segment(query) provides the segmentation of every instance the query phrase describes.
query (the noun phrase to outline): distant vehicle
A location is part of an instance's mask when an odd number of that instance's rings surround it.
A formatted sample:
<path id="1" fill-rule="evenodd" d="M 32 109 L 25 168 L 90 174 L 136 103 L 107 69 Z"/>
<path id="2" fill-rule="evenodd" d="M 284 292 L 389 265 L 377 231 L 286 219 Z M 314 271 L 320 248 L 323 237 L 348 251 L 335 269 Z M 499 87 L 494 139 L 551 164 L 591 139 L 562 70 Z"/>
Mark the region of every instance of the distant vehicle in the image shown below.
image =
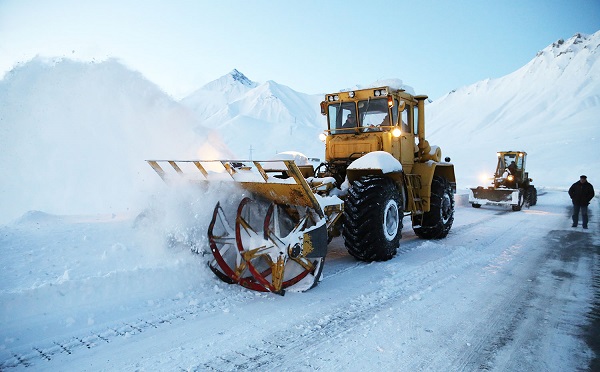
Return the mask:
<path id="1" fill-rule="evenodd" d="M 511 206 L 513 211 L 519 211 L 524 207 L 534 206 L 537 202 L 537 191 L 532 183 L 533 181 L 525 170 L 527 153 L 523 151 L 503 151 L 497 153 L 498 159 L 497 167 L 493 179 L 492 186 L 471 188 L 469 196 L 469 201 L 474 208 L 478 208 L 482 205 L 492 205 Z"/>

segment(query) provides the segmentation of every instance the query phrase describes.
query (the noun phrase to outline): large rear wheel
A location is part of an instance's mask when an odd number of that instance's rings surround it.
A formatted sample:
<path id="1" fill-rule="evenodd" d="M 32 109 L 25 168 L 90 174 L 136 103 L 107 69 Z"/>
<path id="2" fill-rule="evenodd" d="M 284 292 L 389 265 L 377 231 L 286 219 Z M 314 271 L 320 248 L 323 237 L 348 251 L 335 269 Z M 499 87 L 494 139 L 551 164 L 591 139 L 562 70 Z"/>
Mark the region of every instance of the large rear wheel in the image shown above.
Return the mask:
<path id="1" fill-rule="evenodd" d="M 537 204 L 537 189 L 533 186 L 529 186 L 527 189 L 527 195 L 528 201 L 530 206 L 533 206 Z"/>
<path id="2" fill-rule="evenodd" d="M 445 178 L 438 176 L 434 176 L 432 181 L 430 203 L 430 211 L 421 216 L 413 216 L 413 229 L 416 235 L 425 239 L 439 239 L 447 236 L 453 223 L 454 217 L 455 204 L 453 192 L 449 181 Z"/>
<path id="3" fill-rule="evenodd" d="M 391 259 L 396 253 L 401 235 L 403 211 L 403 202 L 401 193 L 395 182 L 390 178 L 379 176 L 364 176 L 351 183 L 344 209 L 344 224 L 343 235 L 348 252 L 357 259 L 363 261 L 383 261 Z"/>

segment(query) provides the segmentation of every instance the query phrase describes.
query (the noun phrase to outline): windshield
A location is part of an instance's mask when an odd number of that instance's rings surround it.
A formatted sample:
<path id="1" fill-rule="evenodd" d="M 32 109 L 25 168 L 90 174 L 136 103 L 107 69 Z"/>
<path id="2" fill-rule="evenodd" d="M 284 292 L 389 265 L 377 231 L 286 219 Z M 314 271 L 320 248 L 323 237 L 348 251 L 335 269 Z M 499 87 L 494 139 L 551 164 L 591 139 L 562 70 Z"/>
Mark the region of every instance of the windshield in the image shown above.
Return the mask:
<path id="1" fill-rule="evenodd" d="M 497 176 L 500 177 L 507 169 L 510 173 L 510 168 L 514 167 L 515 170 L 521 170 L 523 167 L 524 156 L 520 156 L 516 153 L 506 153 L 502 155 L 504 156 L 499 157 L 498 162 L 498 167 Z"/>
<path id="2" fill-rule="evenodd" d="M 330 105 L 328 110 L 329 128 L 333 133 L 353 133 L 357 131 L 356 127 L 364 127 L 363 131 L 374 130 L 381 130 L 381 126 L 391 126 L 392 124 L 388 114 L 389 111 L 387 97 L 383 98 L 372 99 L 356 102 L 343 102 L 334 105 Z"/>
<path id="3" fill-rule="evenodd" d="M 387 97 L 383 98 L 371 99 L 370 100 L 358 102 L 359 116 L 362 126 L 366 128 L 377 128 L 381 126 L 390 126 L 391 124 L 388 113 L 388 102 Z"/>

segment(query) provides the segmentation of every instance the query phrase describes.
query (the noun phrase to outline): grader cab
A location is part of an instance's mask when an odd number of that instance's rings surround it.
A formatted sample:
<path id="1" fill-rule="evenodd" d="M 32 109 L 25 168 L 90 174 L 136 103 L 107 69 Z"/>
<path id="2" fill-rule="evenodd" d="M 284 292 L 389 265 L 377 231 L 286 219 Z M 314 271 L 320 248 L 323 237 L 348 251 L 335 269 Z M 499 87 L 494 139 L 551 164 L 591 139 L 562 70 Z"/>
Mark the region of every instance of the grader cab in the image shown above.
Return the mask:
<path id="1" fill-rule="evenodd" d="M 171 176 L 187 178 L 197 183 L 234 181 L 252 195 L 242 200 L 233 217 L 217 203 L 207 233 L 209 247 L 213 257 L 208 264 L 217 277 L 229 283 L 236 283 L 250 289 L 284 294 L 286 290 L 304 291 L 315 286 L 320 279 L 329 240 L 342 234 L 348 252 L 359 261 L 386 261 L 396 254 L 405 215 L 410 215 L 415 234 L 422 238 L 433 239 L 443 238 L 448 234 L 454 219 L 454 193 L 456 189 L 454 169 L 448 158 L 442 162 L 440 147 L 430 145 L 425 138 L 425 95 L 414 96 L 401 89 L 386 86 L 327 94 L 321 105 L 321 113 L 327 117 L 327 128 L 321 136 L 325 144 L 326 159 L 315 170 L 301 154 L 284 153 L 275 160 L 261 161 L 220 160 L 211 162 L 200 160 L 179 161 L 169 160 L 148 160 L 149 164 L 168 183 Z"/>

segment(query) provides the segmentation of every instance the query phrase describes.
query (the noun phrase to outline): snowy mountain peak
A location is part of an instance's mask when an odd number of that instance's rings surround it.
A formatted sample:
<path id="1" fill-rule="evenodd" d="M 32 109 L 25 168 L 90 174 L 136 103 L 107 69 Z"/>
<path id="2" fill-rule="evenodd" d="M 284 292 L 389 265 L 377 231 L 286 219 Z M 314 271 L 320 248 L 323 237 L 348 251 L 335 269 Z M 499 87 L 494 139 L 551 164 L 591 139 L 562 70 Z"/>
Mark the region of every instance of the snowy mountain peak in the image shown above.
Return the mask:
<path id="1" fill-rule="evenodd" d="M 200 90 L 209 91 L 216 91 L 224 93 L 233 92 L 245 92 L 249 90 L 254 88 L 259 85 L 249 79 L 242 73 L 235 69 L 229 73 L 217 79 L 210 82 L 203 86 Z"/>
<path id="2" fill-rule="evenodd" d="M 232 79 L 244 85 L 251 87 L 255 87 L 257 84 L 249 79 L 242 73 L 237 70 L 238 69 L 233 69 L 227 76 L 231 76 Z"/>
<path id="3" fill-rule="evenodd" d="M 546 55 L 555 57 L 559 57 L 563 55 L 575 53 L 582 49 L 595 50 L 600 44 L 600 31 L 590 35 L 581 33 L 577 33 L 567 40 L 561 39 L 558 40 L 537 53 L 536 57 L 541 57 Z"/>

